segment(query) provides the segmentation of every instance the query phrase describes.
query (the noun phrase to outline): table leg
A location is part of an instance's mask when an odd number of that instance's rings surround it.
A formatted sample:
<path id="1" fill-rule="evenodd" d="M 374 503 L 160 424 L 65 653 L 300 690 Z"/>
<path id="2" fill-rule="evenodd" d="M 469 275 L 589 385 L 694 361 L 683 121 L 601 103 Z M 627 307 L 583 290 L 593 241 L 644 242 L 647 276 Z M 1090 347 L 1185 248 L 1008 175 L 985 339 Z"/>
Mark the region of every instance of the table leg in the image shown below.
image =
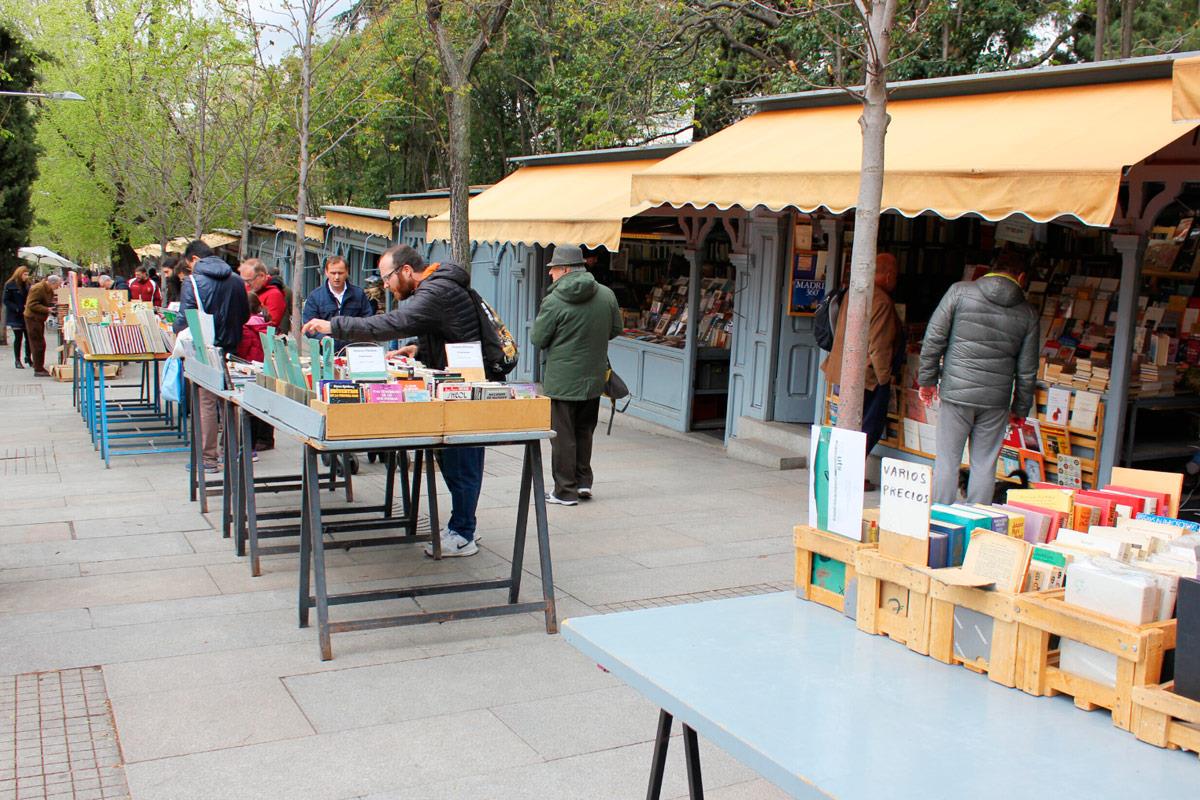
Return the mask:
<path id="1" fill-rule="evenodd" d="M 331 634 L 329 629 L 328 606 L 322 522 L 320 506 L 320 493 L 318 488 L 309 481 L 309 534 L 311 538 L 312 561 L 321 659 L 327 661 L 332 659 Z M 317 457 L 316 451 L 312 447 L 305 445 L 306 465 L 315 472 Z"/>
<path id="2" fill-rule="evenodd" d="M 340 455 L 345 485 L 345 498 L 347 502 L 353 502 L 353 490 L 351 466 L 351 453 L 344 453 Z M 338 456 L 334 456 L 334 461 L 338 460 Z"/>
<path id="3" fill-rule="evenodd" d="M 245 443 L 254 441 L 251 414 L 239 411 L 241 428 L 242 444 L 239 453 L 242 466 L 243 488 L 239 510 L 243 515 L 249 546 L 249 553 L 252 577 L 260 577 L 261 567 L 258 543 L 256 500 L 254 484 L 254 473 L 252 448 L 245 447 Z"/>
<path id="4" fill-rule="evenodd" d="M 647 794 L 647 800 L 660 800 L 673 719 L 672 715 L 664 710 L 660 710 L 660 714 L 652 757 L 652 762 Z"/>
<path id="5" fill-rule="evenodd" d="M 389 519 L 393 517 L 393 508 L 395 492 L 395 480 L 397 461 L 397 456 L 395 451 L 388 451 L 384 457 L 386 466 L 384 507 L 384 511 L 383 515 L 385 519 Z"/>
<path id="6" fill-rule="evenodd" d="M 415 453 L 413 462 L 412 479 L 411 489 L 405 488 L 411 501 L 411 516 L 415 523 L 419 516 L 420 498 L 424 453 L 426 451 L 418 449 Z M 414 526 L 414 534 L 416 533 Z"/>
<path id="7" fill-rule="evenodd" d="M 223 461 L 222 478 L 222 538 L 230 538 L 232 534 L 231 526 L 232 522 L 233 505 L 231 496 L 234 479 L 234 457 L 233 432 L 229 415 L 230 404 L 223 400 L 221 404 Z"/>
<path id="8" fill-rule="evenodd" d="M 435 474 L 435 459 L 432 451 L 426 451 L 425 462 L 425 474 L 427 487 L 433 558 L 438 561 L 442 558 L 440 528 L 440 523 L 438 515 L 437 484 Z"/>
<path id="9" fill-rule="evenodd" d="M 229 407 L 230 417 L 228 424 L 232 427 L 236 450 L 236 469 L 234 473 L 233 488 L 234 507 L 233 522 L 236 554 L 240 557 L 246 556 L 246 503 L 244 495 L 247 488 L 246 476 L 247 468 L 244 451 L 250 450 L 252 455 L 252 445 L 248 447 L 244 438 L 243 412 L 231 403 Z M 252 490 L 252 484 L 248 487 Z"/>
<path id="10" fill-rule="evenodd" d="M 301 495 L 301 515 L 299 555 L 299 627 L 303 628 L 308 627 L 310 603 L 309 601 L 311 576 L 310 572 L 311 554 L 309 531 L 311 523 L 309 485 L 315 482 L 319 490 L 320 479 L 319 472 L 310 471 L 307 456 L 308 447 L 305 445 L 305 455 L 302 460 Z"/>
<path id="11" fill-rule="evenodd" d="M 511 565 L 509 595 L 508 600 L 509 604 L 518 603 L 521 579 L 523 572 L 523 559 L 525 546 L 532 479 L 531 455 L 528 443 L 524 451 L 522 474 L 519 492 L 513 554 Z"/>
<path id="12" fill-rule="evenodd" d="M 194 435 L 192 421 L 187 417 L 188 409 L 192 405 L 193 399 L 194 384 L 190 381 L 185 379 L 181 400 L 181 422 L 186 418 L 189 444 L 189 501 L 194 502 L 198 500 L 197 457 L 199 445 L 199 439 Z"/>
<path id="13" fill-rule="evenodd" d="M 532 475 L 532 488 L 538 539 L 541 576 L 545 606 L 546 631 L 549 635 L 557 632 L 556 604 L 553 582 L 547 513 L 545 502 L 545 491 L 540 441 L 533 441 L 526 444 Z"/>
<path id="14" fill-rule="evenodd" d="M 689 800 L 703 800 L 703 794 L 700 758 L 697 733 L 689 725 L 682 724 L 684 750 L 689 791 Z"/>
<path id="15" fill-rule="evenodd" d="M 193 466 L 193 472 L 196 482 L 201 513 L 208 513 L 208 498 L 206 473 L 203 468 L 202 441 L 203 442 L 200 390 L 199 386 L 193 383 L 191 412 L 192 424 L 192 433 L 195 444 L 194 450 L 195 454 Z"/>
<path id="16" fill-rule="evenodd" d="M 411 496 L 409 490 L 409 462 L 407 450 L 401 450 L 399 454 L 399 470 L 401 477 L 401 492 L 402 512 L 407 518 L 410 514 L 411 502 Z M 411 517 L 413 525 L 412 534 L 416 535 L 416 517 L 414 513 Z"/>
<path id="17" fill-rule="evenodd" d="M 104 460 L 106 469 L 110 467 L 110 460 L 108 436 L 108 426 L 105 377 L 105 366 L 104 362 L 100 362 L 98 383 L 99 389 L 100 433 L 101 454 Z"/>

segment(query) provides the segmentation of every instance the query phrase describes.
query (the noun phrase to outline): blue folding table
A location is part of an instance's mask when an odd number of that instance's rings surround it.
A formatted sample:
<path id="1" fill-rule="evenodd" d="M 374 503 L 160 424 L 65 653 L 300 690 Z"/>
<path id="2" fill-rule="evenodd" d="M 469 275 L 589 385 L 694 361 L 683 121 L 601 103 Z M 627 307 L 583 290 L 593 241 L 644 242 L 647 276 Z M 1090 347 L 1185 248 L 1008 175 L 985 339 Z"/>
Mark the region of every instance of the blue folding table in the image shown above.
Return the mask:
<path id="1" fill-rule="evenodd" d="M 852 620 L 786 592 L 566 620 L 561 629 L 568 642 L 656 704 L 661 710 L 647 798 L 659 798 L 672 719 L 680 719 L 691 798 L 703 797 L 697 733 L 795 797 L 849 800 L 970 798 L 974 800 L 1013 800 L 1017 798 L 1163 798 L 1195 796 L 1200 770 L 1194 754 L 1157 749 L 1114 727 L 1107 713 L 1081 713 L 1068 698 L 1039 698 L 990 682 L 969 671 L 920 656 L 888 640 L 857 631 Z"/>
<path id="2" fill-rule="evenodd" d="M 95 448 L 99 450 L 107 468 L 115 456 L 184 452 L 188 451 L 188 433 L 186 423 L 186 405 L 182 403 L 178 410 L 163 400 L 157 366 L 169 356 L 164 354 L 118 355 L 76 354 L 74 365 L 73 382 L 77 402 Z M 106 379 L 104 366 L 114 364 L 142 364 L 143 378 L 138 387 L 138 397 L 131 399 L 114 399 L 108 396 L 111 388 Z"/>

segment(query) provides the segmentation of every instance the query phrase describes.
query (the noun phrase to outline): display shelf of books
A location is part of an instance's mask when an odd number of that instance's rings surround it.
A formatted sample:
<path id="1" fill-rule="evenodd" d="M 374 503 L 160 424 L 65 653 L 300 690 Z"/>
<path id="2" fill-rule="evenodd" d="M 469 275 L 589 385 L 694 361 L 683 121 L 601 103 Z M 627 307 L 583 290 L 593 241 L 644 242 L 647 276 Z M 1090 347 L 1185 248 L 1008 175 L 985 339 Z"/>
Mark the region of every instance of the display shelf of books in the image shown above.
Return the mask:
<path id="1" fill-rule="evenodd" d="M 485 379 L 480 345 L 473 343 L 474 357 L 468 352 L 467 365 L 434 370 L 411 358 L 400 356 L 387 357 L 382 346 L 357 346 L 324 363 L 314 364 L 314 357 L 301 357 L 296 344 L 262 334 L 266 363 L 247 365 L 255 375 L 254 384 L 290 402 L 268 400 L 271 412 L 282 409 L 304 434 L 328 440 L 439 436 L 445 434 L 490 433 L 549 429 L 550 400 L 538 394 L 536 384 L 498 382 Z M 257 391 L 246 398 L 253 403 L 264 399 Z M 451 351 L 463 345 L 447 345 L 447 357 L 454 364 Z"/>

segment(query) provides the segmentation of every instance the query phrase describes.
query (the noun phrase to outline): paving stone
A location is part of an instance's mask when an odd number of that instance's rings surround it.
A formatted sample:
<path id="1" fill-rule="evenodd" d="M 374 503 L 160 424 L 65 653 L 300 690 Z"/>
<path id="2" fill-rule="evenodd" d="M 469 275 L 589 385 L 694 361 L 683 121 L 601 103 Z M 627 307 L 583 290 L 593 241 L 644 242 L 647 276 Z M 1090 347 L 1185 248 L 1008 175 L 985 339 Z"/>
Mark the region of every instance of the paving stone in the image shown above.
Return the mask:
<path id="1" fill-rule="evenodd" d="M 484 651 L 286 678 L 287 686 L 317 730 L 324 732 L 433 716 L 440 713 L 481 708 L 614 685 L 615 679 L 599 670 L 559 638 L 546 638 L 537 644 L 520 648 L 500 647 Z M 433 690 L 449 683 L 455 687 L 453 692 Z"/>
<path id="2" fill-rule="evenodd" d="M 257 800 L 333 800 L 380 792 L 396 786 L 420 786 L 458 776 L 486 775 L 517 764 L 538 762 L 537 754 L 485 709 L 401 723 L 358 728 L 341 732 L 132 764 L 126 770 L 133 796 L 140 800 L 197 800 L 253 798 Z M 458 746 L 467 735 L 481 746 Z"/>
<path id="3" fill-rule="evenodd" d="M 217 686 L 201 686 L 166 692 L 121 696 L 113 699 L 113 712 L 120 728 L 122 749 L 128 763 L 312 735 L 313 730 L 279 679 L 262 679 Z"/>

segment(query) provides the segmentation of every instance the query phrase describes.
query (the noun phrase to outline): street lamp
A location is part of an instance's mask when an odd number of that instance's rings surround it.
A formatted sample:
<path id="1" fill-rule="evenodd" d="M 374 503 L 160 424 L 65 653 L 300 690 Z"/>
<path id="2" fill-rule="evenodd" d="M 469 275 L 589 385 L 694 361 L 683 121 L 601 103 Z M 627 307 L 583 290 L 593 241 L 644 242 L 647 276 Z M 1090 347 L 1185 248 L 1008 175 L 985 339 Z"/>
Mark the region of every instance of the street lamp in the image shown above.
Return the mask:
<path id="1" fill-rule="evenodd" d="M 55 100 L 82 101 L 86 99 L 77 93 L 69 91 L 44 93 L 40 92 L 0 91 L 0 96 L 13 96 L 34 97 Z"/>

